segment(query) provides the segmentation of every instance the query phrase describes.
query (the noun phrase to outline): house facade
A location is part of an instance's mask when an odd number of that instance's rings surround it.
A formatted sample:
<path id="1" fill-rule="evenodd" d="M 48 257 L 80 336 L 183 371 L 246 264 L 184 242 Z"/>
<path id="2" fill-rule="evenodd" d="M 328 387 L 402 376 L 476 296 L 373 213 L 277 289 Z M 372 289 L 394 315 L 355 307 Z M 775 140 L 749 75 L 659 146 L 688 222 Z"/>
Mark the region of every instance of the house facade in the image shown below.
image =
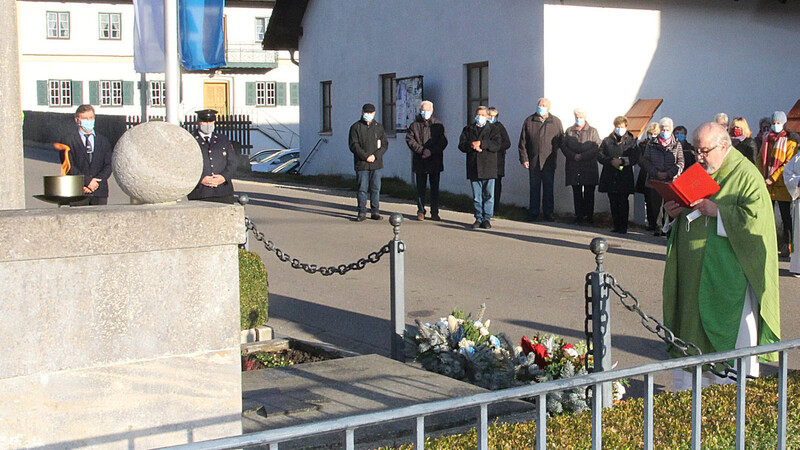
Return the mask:
<path id="1" fill-rule="evenodd" d="M 517 145 L 523 119 L 534 112 L 539 97 L 552 99 L 552 111 L 568 128 L 574 121 L 572 111 L 579 106 L 587 111 L 587 121 L 604 137 L 612 133 L 614 117 L 625 114 L 637 99 L 664 99 L 653 119 L 669 116 L 690 130 L 720 112 L 745 117 L 755 130 L 759 119 L 778 109 L 788 111 L 800 96 L 800 60 L 793 57 L 800 49 L 800 6 L 797 2 L 709 0 L 701 2 L 685 0 L 621 1 L 459 0 L 379 2 L 360 0 L 277 0 L 275 10 L 294 9 L 296 24 L 269 31 L 266 39 L 279 44 L 275 48 L 297 48 L 303 56 L 301 71 L 300 131 L 302 156 L 324 138 L 303 171 L 307 173 L 354 173 L 347 141 L 349 126 L 358 119 L 363 102 L 377 105 L 379 122 L 392 124 L 392 82 L 397 78 L 422 75 L 424 97 L 435 104 L 434 115 L 444 121 L 449 140 L 441 184 L 447 191 L 469 193 L 463 154 L 457 150 L 457 140 L 477 104 L 496 106 L 513 142 L 506 161 L 503 201 L 528 205 L 528 175 L 518 162 Z M 384 176 L 398 176 L 411 182 L 411 154 L 404 142 L 405 134 L 390 129 L 390 146 L 385 158 Z M 571 189 L 564 186 L 564 155 L 559 155 L 556 183 L 556 212 L 572 213 Z M 607 198 L 597 195 L 597 210 L 607 210 Z"/>
<path id="2" fill-rule="evenodd" d="M 23 110 L 47 111 L 70 113 L 80 104 L 92 104 L 99 115 L 139 116 L 144 117 L 165 116 L 165 86 L 163 73 L 138 74 L 134 69 L 134 9 L 131 1 L 59 1 L 17 0 L 22 100 Z M 249 115 L 254 127 L 262 132 L 251 133 L 253 150 L 277 147 L 277 141 L 286 146 L 298 146 L 299 99 L 298 68 L 287 51 L 263 51 L 261 44 L 275 2 L 259 0 L 243 1 L 227 0 L 224 14 L 226 66 L 216 69 L 197 71 L 182 70 L 180 79 L 181 99 L 179 117 L 192 114 L 199 109 L 214 108 L 222 114 Z"/>

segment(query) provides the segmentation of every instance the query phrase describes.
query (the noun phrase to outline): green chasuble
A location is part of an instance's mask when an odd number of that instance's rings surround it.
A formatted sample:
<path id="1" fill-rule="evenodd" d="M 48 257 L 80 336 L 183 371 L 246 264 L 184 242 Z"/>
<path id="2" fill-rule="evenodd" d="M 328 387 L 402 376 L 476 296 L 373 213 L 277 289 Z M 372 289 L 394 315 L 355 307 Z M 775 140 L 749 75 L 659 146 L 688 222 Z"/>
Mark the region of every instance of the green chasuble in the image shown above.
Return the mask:
<path id="1" fill-rule="evenodd" d="M 686 208 L 672 225 L 668 243 L 663 290 L 663 310 L 664 324 L 683 340 L 695 343 L 704 354 L 735 349 L 747 287 L 751 286 L 758 304 L 753 306 L 757 319 L 759 345 L 780 341 L 780 320 L 777 243 L 773 207 L 763 179 L 754 165 L 734 149 L 729 151 L 720 168 L 712 176 L 722 189 L 709 199 L 718 205 L 718 218 L 702 216 L 689 224 L 685 216 L 692 210 Z M 717 221 L 721 217 L 728 237 L 720 237 L 717 233 Z M 761 357 L 761 361 L 777 361 L 777 355 L 773 353 Z M 671 357 L 683 356 L 676 348 L 670 348 Z"/>

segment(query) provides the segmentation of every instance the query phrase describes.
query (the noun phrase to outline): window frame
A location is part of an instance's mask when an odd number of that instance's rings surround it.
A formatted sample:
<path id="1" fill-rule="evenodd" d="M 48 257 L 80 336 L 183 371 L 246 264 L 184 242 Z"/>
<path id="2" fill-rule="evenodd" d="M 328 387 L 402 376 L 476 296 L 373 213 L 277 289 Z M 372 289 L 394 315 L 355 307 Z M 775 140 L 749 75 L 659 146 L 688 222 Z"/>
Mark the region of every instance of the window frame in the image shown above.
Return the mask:
<path id="1" fill-rule="evenodd" d="M 100 12 L 98 15 L 98 29 L 99 33 L 98 35 L 100 40 L 121 40 L 121 13 L 107 12 Z M 107 17 L 108 30 L 103 30 L 103 17 Z M 117 27 L 114 31 L 114 23 L 113 18 L 117 19 L 116 23 Z M 104 31 L 108 31 L 108 36 L 104 37 Z M 116 30 L 116 36 L 113 35 Z"/>
<path id="2" fill-rule="evenodd" d="M 72 106 L 72 80 L 52 79 L 48 79 L 48 106 Z"/>
<path id="3" fill-rule="evenodd" d="M 46 11 L 46 39 L 70 39 L 70 23 L 71 19 L 69 11 Z M 54 29 L 51 29 L 51 15 L 55 15 Z M 62 28 L 64 22 L 61 17 L 66 17 L 66 26 Z M 51 35 L 51 31 L 55 31 L 53 35 Z"/>
<path id="4" fill-rule="evenodd" d="M 161 80 L 149 80 L 148 83 L 148 93 L 149 105 L 155 107 L 162 107 L 166 106 L 166 95 L 165 90 L 166 86 L 165 81 Z"/>
<path id="5" fill-rule="evenodd" d="M 396 73 L 380 74 L 381 84 L 381 118 L 384 129 L 387 136 L 396 136 L 396 130 L 395 126 L 396 118 L 396 106 L 397 88 Z M 390 88 L 389 99 L 386 98 L 387 90 L 387 81 L 389 84 L 388 88 Z"/>
<path id="6" fill-rule="evenodd" d="M 321 93 L 321 127 L 320 134 L 332 134 L 332 81 L 330 80 L 320 82 Z"/>
<path id="7" fill-rule="evenodd" d="M 109 107 L 124 106 L 123 91 L 123 80 L 99 80 L 99 98 L 100 102 L 98 106 Z"/>
<path id="8" fill-rule="evenodd" d="M 273 107 L 277 106 L 277 86 L 275 81 L 257 81 L 255 84 L 255 106 L 269 107 Z"/>
<path id="9" fill-rule="evenodd" d="M 472 121 L 476 107 L 481 105 L 488 106 L 489 102 L 489 72 L 488 74 L 489 66 L 488 61 L 471 63 L 465 65 L 466 69 L 466 114 L 467 124 Z M 475 69 L 477 69 L 478 81 L 477 79 L 478 92 L 476 96 L 472 89 L 473 83 L 472 79 Z M 485 70 L 485 80 L 484 77 L 484 68 Z M 483 91 L 485 86 L 485 93 Z"/>
<path id="10" fill-rule="evenodd" d="M 256 42 L 262 42 L 270 19 L 270 17 L 255 17 L 255 32 Z M 259 30 L 260 22 L 263 24 L 263 29 Z M 259 36 L 260 33 L 260 38 Z"/>

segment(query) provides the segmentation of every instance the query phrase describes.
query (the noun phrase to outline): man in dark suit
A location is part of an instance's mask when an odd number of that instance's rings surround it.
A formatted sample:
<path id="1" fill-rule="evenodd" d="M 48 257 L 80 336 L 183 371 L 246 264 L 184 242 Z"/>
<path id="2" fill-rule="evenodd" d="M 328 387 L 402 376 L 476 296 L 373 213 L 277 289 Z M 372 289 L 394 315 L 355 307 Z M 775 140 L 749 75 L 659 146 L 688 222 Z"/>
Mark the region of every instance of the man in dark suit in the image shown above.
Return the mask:
<path id="1" fill-rule="evenodd" d="M 203 159 L 203 170 L 201 178 L 194 190 L 187 196 L 189 200 L 201 200 L 228 203 L 234 203 L 234 189 L 231 181 L 236 167 L 235 152 L 228 138 L 215 130 L 216 110 L 208 109 L 197 112 L 199 128 L 192 133 L 200 146 Z"/>
<path id="2" fill-rule="evenodd" d="M 74 119 L 78 127 L 62 139 L 62 143 L 70 148 L 69 154 L 70 169 L 67 175 L 84 175 L 83 192 L 89 197 L 87 201 L 79 204 L 84 205 L 106 205 L 109 193 L 108 182 L 112 169 L 112 149 L 108 140 L 94 131 L 95 119 L 95 113 L 92 105 L 81 105 L 77 108 Z M 62 164 L 64 159 L 64 153 L 60 153 L 60 157 Z"/>

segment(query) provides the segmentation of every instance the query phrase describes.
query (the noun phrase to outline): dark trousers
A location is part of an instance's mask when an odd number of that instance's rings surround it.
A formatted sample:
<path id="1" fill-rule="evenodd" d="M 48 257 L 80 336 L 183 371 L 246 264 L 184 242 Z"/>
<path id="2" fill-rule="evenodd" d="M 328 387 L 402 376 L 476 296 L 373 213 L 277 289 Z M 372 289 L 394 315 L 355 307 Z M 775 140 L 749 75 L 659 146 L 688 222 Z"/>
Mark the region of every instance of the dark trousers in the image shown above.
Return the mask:
<path id="1" fill-rule="evenodd" d="M 108 197 L 102 197 L 88 196 L 88 197 L 78 202 L 72 203 L 71 202 L 70 206 L 84 206 L 103 205 L 107 205 Z"/>
<path id="2" fill-rule="evenodd" d="M 657 191 L 649 187 L 645 187 L 645 193 L 646 211 L 648 226 L 651 229 L 657 229 L 658 225 L 657 221 L 661 209 L 663 205 L 663 199 Z"/>
<path id="3" fill-rule="evenodd" d="M 502 193 L 502 176 L 498 176 L 495 180 L 494 195 L 494 210 L 497 211 L 499 205 L 501 193 Z"/>
<path id="4" fill-rule="evenodd" d="M 594 208 L 594 197 L 596 185 L 572 185 L 575 214 L 578 221 L 591 221 L 593 216 Z"/>
<path id="5" fill-rule="evenodd" d="M 614 230 L 627 233 L 629 212 L 629 194 L 619 193 L 613 193 L 609 192 L 608 194 Z"/>
<path id="6" fill-rule="evenodd" d="M 773 207 L 775 203 L 777 203 L 781 219 L 783 232 L 782 236 L 783 242 L 787 243 L 791 243 L 793 234 L 792 230 L 791 209 L 791 201 L 773 201 Z"/>
<path id="7" fill-rule="evenodd" d="M 545 217 L 551 217 L 554 209 L 554 202 L 553 191 L 555 168 L 546 167 L 541 170 L 537 161 L 532 161 L 529 172 L 529 188 L 530 186 L 529 214 L 530 218 L 535 218 L 539 215 L 540 209 L 540 200 L 541 202 L 541 210 Z"/>
<path id="8" fill-rule="evenodd" d="M 436 172 L 432 173 L 415 173 L 416 181 L 417 214 L 426 214 L 424 203 L 425 199 L 426 186 L 428 179 L 430 184 L 431 208 L 431 214 L 435 216 L 439 214 L 439 192 L 440 172 Z"/>
<path id="9" fill-rule="evenodd" d="M 371 170 L 356 171 L 357 179 L 357 207 L 358 215 L 366 215 L 366 209 L 367 197 L 370 200 L 371 214 L 379 214 L 379 209 L 381 182 L 381 169 Z"/>

